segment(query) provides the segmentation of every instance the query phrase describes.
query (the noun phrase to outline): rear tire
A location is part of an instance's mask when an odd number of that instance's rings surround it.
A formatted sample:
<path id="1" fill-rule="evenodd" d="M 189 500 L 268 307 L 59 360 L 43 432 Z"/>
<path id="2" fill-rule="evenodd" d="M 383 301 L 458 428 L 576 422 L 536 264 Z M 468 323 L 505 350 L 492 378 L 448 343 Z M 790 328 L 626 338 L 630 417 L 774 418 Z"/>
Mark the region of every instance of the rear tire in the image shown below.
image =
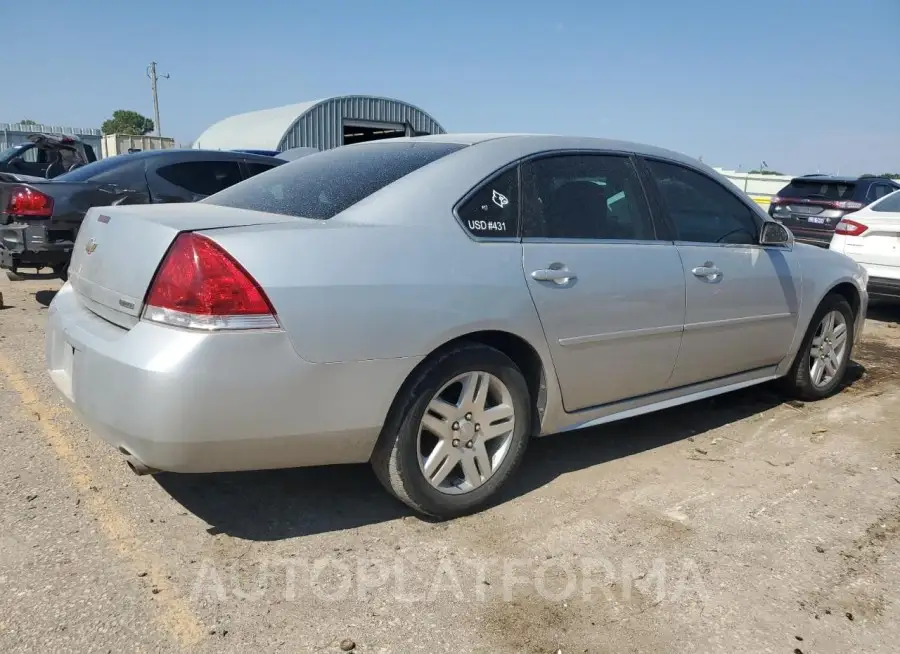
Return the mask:
<path id="1" fill-rule="evenodd" d="M 52 268 L 53 272 L 63 281 L 67 281 L 68 277 L 68 271 L 69 263 L 68 261 L 63 264 L 55 264 Z"/>
<path id="2" fill-rule="evenodd" d="M 781 386 L 787 394 L 804 401 L 815 401 L 834 395 L 840 388 L 849 364 L 854 340 L 855 316 L 847 300 L 838 294 L 829 294 L 824 298 L 814 314 L 794 361 L 787 375 L 779 381 Z"/>
<path id="3" fill-rule="evenodd" d="M 524 376 L 512 360 L 498 350 L 477 343 L 462 343 L 437 356 L 422 367 L 389 416 L 370 461 L 378 478 L 388 491 L 419 513 L 438 519 L 448 519 L 476 512 L 487 505 L 521 462 L 531 433 L 532 401 Z"/>

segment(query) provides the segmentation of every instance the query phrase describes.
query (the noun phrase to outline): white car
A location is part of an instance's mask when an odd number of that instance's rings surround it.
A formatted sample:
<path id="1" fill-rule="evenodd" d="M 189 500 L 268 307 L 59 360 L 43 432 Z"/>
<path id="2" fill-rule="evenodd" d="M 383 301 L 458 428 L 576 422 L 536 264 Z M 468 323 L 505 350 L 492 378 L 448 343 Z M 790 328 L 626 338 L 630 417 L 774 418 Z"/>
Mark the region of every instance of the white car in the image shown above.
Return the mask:
<path id="1" fill-rule="evenodd" d="M 866 268 L 869 276 L 868 287 L 870 298 L 875 299 L 900 301 L 900 191 L 895 191 L 860 210 L 846 216 L 838 223 L 829 249 L 845 254 Z"/>

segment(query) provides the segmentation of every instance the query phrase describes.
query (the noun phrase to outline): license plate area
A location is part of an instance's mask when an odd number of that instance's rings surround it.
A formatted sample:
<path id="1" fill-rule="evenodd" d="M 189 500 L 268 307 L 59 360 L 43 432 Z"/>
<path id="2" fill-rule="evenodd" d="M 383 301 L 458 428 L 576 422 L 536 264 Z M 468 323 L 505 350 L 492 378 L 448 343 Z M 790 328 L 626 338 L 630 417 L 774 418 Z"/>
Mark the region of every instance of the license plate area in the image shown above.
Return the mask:
<path id="1" fill-rule="evenodd" d="M 808 217 L 807 218 L 807 222 L 815 224 L 824 224 L 826 223 L 826 219 L 824 217 L 810 216 Z"/>

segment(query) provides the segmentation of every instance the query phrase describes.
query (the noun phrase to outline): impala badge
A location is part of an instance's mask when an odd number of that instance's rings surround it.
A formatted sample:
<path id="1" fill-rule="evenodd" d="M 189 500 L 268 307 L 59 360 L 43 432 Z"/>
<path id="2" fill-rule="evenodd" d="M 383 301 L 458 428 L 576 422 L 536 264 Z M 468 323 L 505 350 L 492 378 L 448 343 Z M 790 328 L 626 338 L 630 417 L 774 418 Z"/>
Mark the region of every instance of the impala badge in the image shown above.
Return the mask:
<path id="1" fill-rule="evenodd" d="M 97 248 L 98 244 L 92 237 L 85 246 L 85 252 L 89 255 L 93 253 Z"/>

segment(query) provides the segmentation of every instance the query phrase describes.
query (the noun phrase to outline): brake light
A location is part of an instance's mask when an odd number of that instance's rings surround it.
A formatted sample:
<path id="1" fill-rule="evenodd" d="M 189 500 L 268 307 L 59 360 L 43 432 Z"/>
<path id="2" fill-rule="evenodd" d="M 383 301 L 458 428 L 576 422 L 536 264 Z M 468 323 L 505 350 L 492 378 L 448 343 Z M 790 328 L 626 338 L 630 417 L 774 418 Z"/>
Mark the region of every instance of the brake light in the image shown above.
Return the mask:
<path id="1" fill-rule="evenodd" d="M 207 237 L 186 231 L 177 237 L 164 258 L 152 282 L 145 304 L 143 319 L 185 328 L 205 330 L 270 329 L 279 327 L 275 312 L 264 292 L 246 270 L 223 249 Z"/>
<path id="2" fill-rule="evenodd" d="M 52 217 L 54 203 L 51 197 L 35 189 L 28 187 L 13 187 L 8 202 L 6 213 L 17 216 L 38 217 Z"/>
<path id="3" fill-rule="evenodd" d="M 864 204 L 856 201 L 845 201 L 836 201 L 832 203 L 832 206 L 839 209 L 854 211 L 861 209 L 865 206 Z"/>
<path id="4" fill-rule="evenodd" d="M 864 233 L 869 227 L 859 222 L 844 218 L 836 225 L 835 232 L 837 234 L 847 236 L 858 236 Z"/>
<path id="5" fill-rule="evenodd" d="M 781 197 L 777 196 L 773 196 L 770 200 L 770 204 L 772 205 L 776 205 L 782 202 L 783 200 Z"/>

